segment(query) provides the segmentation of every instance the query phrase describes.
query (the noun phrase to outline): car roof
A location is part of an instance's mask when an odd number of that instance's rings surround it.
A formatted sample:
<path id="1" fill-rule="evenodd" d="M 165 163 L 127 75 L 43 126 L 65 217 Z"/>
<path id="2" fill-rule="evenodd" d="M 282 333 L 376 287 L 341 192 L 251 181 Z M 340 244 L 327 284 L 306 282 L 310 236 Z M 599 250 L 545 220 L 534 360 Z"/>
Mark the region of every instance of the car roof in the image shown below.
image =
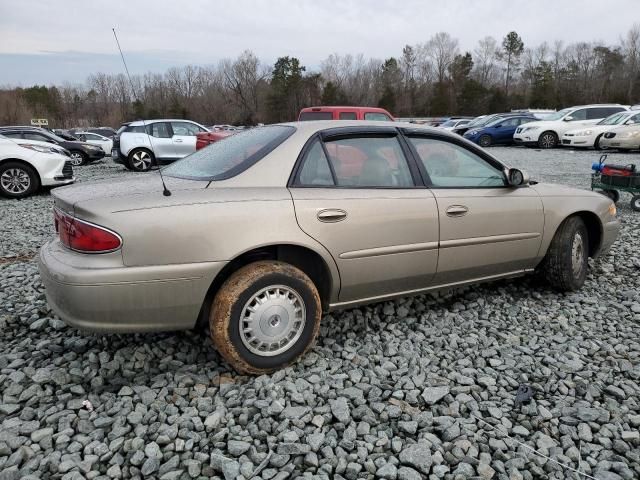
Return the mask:
<path id="1" fill-rule="evenodd" d="M 328 112 L 348 110 L 350 111 L 367 112 L 371 112 L 388 113 L 388 111 L 382 108 L 378 107 L 347 106 L 315 106 L 313 107 L 307 107 L 302 109 L 301 112 L 322 111 Z"/>
<path id="2" fill-rule="evenodd" d="M 138 120 L 127 123 L 126 125 L 135 126 L 145 125 L 153 123 L 162 122 L 184 122 L 193 123 L 199 125 L 201 125 L 193 120 L 183 119 L 178 119 L 172 118 L 174 119 L 158 119 L 142 120 Z M 125 123 L 121 124 L 125 126 Z"/>
<path id="3" fill-rule="evenodd" d="M 414 131 L 419 130 L 427 132 L 431 132 L 440 135 L 446 135 L 455 138 L 459 138 L 459 135 L 453 134 L 439 128 L 418 124 L 406 122 L 389 121 L 355 120 L 310 120 L 312 121 L 289 122 L 285 123 L 275 124 L 295 127 L 297 131 L 303 134 L 312 135 L 313 133 L 329 129 L 343 127 L 358 127 L 361 129 L 368 127 L 382 127 L 403 128 Z M 270 125 L 266 125 L 258 128 L 268 128 Z"/>

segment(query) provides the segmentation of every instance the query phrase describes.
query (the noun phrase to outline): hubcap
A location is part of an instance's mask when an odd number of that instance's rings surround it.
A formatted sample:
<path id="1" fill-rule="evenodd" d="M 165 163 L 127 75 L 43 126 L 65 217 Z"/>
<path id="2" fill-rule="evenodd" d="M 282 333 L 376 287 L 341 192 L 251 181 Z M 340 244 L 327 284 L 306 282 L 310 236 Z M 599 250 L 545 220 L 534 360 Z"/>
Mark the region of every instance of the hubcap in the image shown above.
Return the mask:
<path id="1" fill-rule="evenodd" d="M 254 354 L 261 356 L 274 356 L 289 350 L 297 341 L 302 333 L 306 320 L 306 312 L 304 302 L 301 297 L 295 290 L 283 285 L 276 285 L 264 288 L 257 292 L 248 300 L 243 309 L 240 320 L 240 337 L 245 347 Z"/>
<path id="2" fill-rule="evenodd" d="M 81 154 L 77 152 L 73 152 L 70 156 L 72 165 L 77 166 L 81 165 L 83 161 L 83 158 Z"/>
<path id="3" fill-rule="evenodd" d="M 31 184 L 31 180 L 28 174 L 25 170 L 18 168 L 12 168 L 3 172 L 0 178 L 0 183 L 3 189 L 8 192 L 14 194 L 21 194 L 27 191 Z"/>
<path id="4" fill-rule="evenodd" d="M 149 170 L 151 163 L 151 157 L 149 153 L 144 151 L 140 151 L 135 153 L 132 157 L 132 164 L 136 170 Z"/>
<path id="5" fill-rule="evenodd" d="M 574 276 L 577 277 L 582 273 L 585 251 L 584 253 L 584 244 L 582 236 L 578 233 L 576 233 L 573 240 L 572 245 L 572 267 Z"/>

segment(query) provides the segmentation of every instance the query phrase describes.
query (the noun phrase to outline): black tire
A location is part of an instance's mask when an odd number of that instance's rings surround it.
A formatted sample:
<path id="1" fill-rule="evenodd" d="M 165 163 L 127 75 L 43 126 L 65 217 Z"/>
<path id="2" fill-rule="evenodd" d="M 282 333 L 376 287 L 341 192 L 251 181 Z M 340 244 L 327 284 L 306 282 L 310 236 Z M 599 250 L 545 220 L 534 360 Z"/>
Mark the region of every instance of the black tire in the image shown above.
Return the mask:
<path id="1" fill-rule="evenodd" d="M 557 230 L 541 266 L 542 272 L 548 283 L 558 290 L 565 292 L 576 291 L 582 287 L 586 279 L 588 267 L 589 237 L 584 221 L 579 217 L 573 216 L 566 219 Z"/>
<path id="2" fill-rule="evenodd" d="M 85 165 L 88 163 L 88 158 L 87 154 L 81 151 L 75 150 L 73 150 L 69 152 L 71 156 L 70 159 L 71 162 L 74 167 Z"/>
<path id="3" fill-rule="evenodd" d="M 0 165 L 0 195 L 11 198 L 17 199 L 26 197 L 32 194 L 39 189 L 40 185 L 39 177 L 36 171 L 31 167 L 25 163 L 14 161 L 10 161 Z"/>
<path id="4" fill-rule="evenodd" d="M 618 202 L 620 198 L 620 194 L 619 191 L 615 190 L 603 190 L 602 193 L 604 195 L 611 199 L 614 203 Z"/>
<path id="5" fill-rule="evenodd" d="M 640 195 L 637 195 L 633 196 L 630 203 L 630 207 L 635 211 L 636 211 L 640 212 Z"/>
<path id="6" fill-rule="evenodd" d="M 558 137 L 556 133 L 551 131 L 544 131 L 540 136 L 538 140 L 538 148 L 542 149 L 546 149 L 555 148 L 558 144 Z"/>
<path id="7" fill-rule="evenodd" d="M 145 172 L 150 170 L 155 164 L 155 158 L 153 152 L 147 149 L 143 148 L 136 148 L 129 153 L 127 161 L 128 161 L 128 167 L 132 170 L 138 172 Z"/>
<path id="8" fill-rule="evenodd" d="M 600 145 L 600 141 L 602 137 L 603 134 L 599 134 L 601 135 L 598 135 L 594 143 L 594 149 L 597 150 L 602 150 L 607 148 L 605 147 L 601 147 Z"/>
<path id="9" fill-rule="evenodd" d="M 478 141 L 480 146 L 484 147 L 488 147 L 492 144 L 492 140 L 491 136 L 487 134 L 482 134 L 484 135 L 481 135 Z"/>
<path id="10" fill-rule="evenodd" d="M 210 334 L 215 347 L 226 361 L 237 371 L 241 373 L 258 375 L 282 368 L 293 362 L 311 348 L 318 334 L 321 315 L 321 303 L 317 288 L 306 274 L 294 266 L 278 261 L 260 261 L 245 266 L 233 273 L 223 284 L 213 300 L 209 316 L 209 324 Z M 304 323 L 295 331 L 287 331 L 291 319 L 286 307 L 295 308 L 296 311 L 304 312 Z M 272 340 L 271 347 L 278 342 L 290 342 L 280 347 L 286 350 L 276 354 L 260 349 L 260 341 L 264 339 Z M 272 290 L 277 290 L 282 293 L 282 289 L 288 289 L 290 297 L 271 298 Z M 254 302 L 265 290 L 268 297 L 267 302 L 274 302 L 270 307 L 268 303 Z M 244 316 L 252 308 L 257 308 L 256 319 L 250 320 L 251 314 Z M 254 335 L 250 322 L 259 327 Z M 280 333 L 276 330 L 281 321 L 283 328 Z M 288 336 L 278 340 L 283 331 Z M 281 308 L 278 302 L 283 303 L 287 306 Z M 272 330 L 265 333 L 264 328 Z M 293 305 L 287 305 L 287 301 Z"/>

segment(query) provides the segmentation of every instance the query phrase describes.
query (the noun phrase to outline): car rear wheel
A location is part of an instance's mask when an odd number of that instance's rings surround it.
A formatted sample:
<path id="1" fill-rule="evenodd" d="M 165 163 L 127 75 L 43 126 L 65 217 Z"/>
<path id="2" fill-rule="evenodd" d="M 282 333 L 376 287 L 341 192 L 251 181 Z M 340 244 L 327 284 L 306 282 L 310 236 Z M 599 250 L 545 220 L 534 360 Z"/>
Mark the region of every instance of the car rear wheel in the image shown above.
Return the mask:
<path id="1" fill-rule="evenodd" d="M 579 290 L 585 282 L 588 268 L 589 239 L 587 230 L 583 220 L 579 217 L 573 216 L 565 220 L 557 230 L 542 264 L 542 272 L 549 283 L 558 290 L 567 292 Z"/>
<path id="2" fill-rule="evenodd" d="M 71 151 L 70 154 L 70 160 L 73 166 L 75 167 L 83 165 L 87 163 L 88 158 L 86 154 L 82 152 L 78 151 Z"/>
<path id="3" fill-rule="evenodd" d="M 490 135 L 484 134 L 479 139 L 479 145 L 483 147 L 487 147 L 491 145 L 492 143 L 492 139 Z"/>
<path id="4" fill-rule="evenodd" d="M 538 147 L 542 149 L 546 149 L 555 148 L 558 143 L 558 137 L 554 132 L 548 131 L 542 133 L 539 138 L 538 143 Z"/>
<path id="5" fill-rule="evenodd" d="M 27 165 L 20 162 L 7 162 L 0 165 L 0 194 L 7 197 L 14 198 L 23 198 L 32 194 L 39 188 L 39 179 L 37 174 L 34 169 Z"/>
<path id="6" fill-rule="evenodd" d="M 145 149 L 135 149 L 129 154 L 128 159 L 129 165 L 133 171 L 144 172 L 150 170 L 154 163 L 154 157 L 153 153 Z"/>
<path id="7" fill-rule="evenodd" d="M 249 374 L 263 374 L 285 367 L 310 349 L 318 334 L 321 315 L 321 304 L 317 288 L 306 274 L 294 266 L 278 261 L 259 261 L 240 268 L 225 281 L 213 300 L 209 318 L 210 334 L 214 345 L 225 360 L 238 372 Z"/>
<path id="8" fill-rule="evenodd" d="M 637 195 L 633 196 L 630 203 L 630 207 L 635 211 L 636 211 L 640 212 L 640 195 Z"/>

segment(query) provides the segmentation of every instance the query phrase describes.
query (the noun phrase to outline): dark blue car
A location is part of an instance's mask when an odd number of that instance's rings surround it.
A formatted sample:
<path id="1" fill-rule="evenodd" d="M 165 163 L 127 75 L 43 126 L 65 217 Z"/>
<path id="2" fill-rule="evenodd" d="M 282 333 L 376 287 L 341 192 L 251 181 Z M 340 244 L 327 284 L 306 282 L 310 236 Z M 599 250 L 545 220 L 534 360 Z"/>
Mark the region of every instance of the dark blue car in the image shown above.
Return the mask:
<path id="1" fill-rule="evenodd" d="M 500 144 L 513 144 L 513 136 L 517 127 L 523 124 L 539 120 L 531 115 L 524 115 L 522 116 L 515 116 L 501 117 L 492 121 L 483 127 L 473 128 L 467 131 L 464 135 L 465 138 L 478 144 L 483 147 L 487 147 L 491 145 Z"/>

